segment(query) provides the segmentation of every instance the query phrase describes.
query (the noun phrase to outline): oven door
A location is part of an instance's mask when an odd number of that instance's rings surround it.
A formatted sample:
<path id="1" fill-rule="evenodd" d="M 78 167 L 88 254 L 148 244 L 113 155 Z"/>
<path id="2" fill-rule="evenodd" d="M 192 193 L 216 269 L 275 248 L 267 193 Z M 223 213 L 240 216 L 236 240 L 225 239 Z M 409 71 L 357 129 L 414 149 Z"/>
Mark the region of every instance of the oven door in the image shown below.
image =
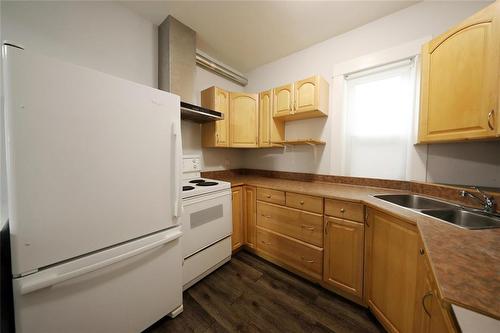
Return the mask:
<path id="1" fill-rule="evenodd" d="M 182 226 L 183 230 L 182 245 L 183 257 L 186 258 L 226 237 L 230 236 L 232 232 L 232 214 L 231 189 L 225 190 L 189 198 L 183 200 Z"/>

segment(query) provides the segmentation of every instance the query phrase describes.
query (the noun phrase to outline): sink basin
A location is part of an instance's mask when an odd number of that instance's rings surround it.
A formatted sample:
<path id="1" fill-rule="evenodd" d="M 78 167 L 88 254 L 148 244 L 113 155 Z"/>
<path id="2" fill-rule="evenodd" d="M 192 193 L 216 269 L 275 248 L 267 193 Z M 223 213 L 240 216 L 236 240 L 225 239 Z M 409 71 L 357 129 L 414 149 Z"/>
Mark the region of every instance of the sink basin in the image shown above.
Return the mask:
<path id="1" fill-rule="evenodd" d="M 375 195 L 375 197 L 388 202 L 404 207 L 417 210 L 428 209 L 451 209 L 457 207 L 453 205 L 445 203 L 440 201 L 427 198 L 422 196 L 410 194 L 396 194 L 392 195 L 390 194 L 388 195 Z"/>
<path id="2" fill-rule="evenodd" d="M 491 216 L 477 213 L 466 210 L 460 209 L 441 209 L 437 210 L 422 210 L 421 213 L 434 217 L 464 228 L 471 229 L 483 229 L 496 228 L 500 227 L 500 217 Z"/>

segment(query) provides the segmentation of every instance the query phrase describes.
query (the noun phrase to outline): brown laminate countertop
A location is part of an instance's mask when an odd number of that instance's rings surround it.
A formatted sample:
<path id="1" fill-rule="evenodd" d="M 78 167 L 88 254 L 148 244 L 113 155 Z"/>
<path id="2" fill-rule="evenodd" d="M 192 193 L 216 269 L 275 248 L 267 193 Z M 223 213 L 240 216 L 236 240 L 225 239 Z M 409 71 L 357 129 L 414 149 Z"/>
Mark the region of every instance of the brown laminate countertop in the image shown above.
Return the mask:
<path id="1" fill-rule="evenodd" d="M 401 191 L 382 188 L 357 186 L 319 182 L 310 182 L 272 178 L 248 175 L 242 175 L 219 179 L 231 182 L 232 186 L 247 185 L 337 199 L 360 202 L 396 217 L 417 225 L 430 261 L 433 273 L 437 283 L 441 299 L 446 302 L 460 306 L 486 315 L 500 320 L 500 229 L 470 230 L 460 228 L 443 222 L 411 210 L 372 197 L 377 194 L 398 193 L 405 193 Z"/>

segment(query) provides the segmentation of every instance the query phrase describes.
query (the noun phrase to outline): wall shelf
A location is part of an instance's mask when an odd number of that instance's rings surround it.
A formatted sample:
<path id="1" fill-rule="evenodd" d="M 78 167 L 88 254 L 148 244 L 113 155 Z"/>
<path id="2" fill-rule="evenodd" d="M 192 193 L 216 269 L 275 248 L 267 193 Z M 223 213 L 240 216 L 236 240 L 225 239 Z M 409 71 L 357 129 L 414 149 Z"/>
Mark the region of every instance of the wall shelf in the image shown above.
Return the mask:
<path id="1" fill-rule="evenodd" d="M 275 142 L 272 143 L 274 144 L 287 146 L 285 145 L 309 145 L 311 146 L 324 145 L 327 143 L 324 141 L 313 139 L 298 139 L 296 140 L 290 140 Z"/>

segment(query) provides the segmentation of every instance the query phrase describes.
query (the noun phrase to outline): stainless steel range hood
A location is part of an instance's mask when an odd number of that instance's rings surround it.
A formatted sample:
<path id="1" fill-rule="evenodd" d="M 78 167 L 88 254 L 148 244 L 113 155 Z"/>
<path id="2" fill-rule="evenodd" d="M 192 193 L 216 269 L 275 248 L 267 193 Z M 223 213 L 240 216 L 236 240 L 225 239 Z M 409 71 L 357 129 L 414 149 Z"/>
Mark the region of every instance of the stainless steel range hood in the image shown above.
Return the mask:
<path id="1" fill-rule="evenodd" d="M 205 122 L 223 119 L 223 113 L 198 106 L 193 103 L 194 99 L 194 81 L 196 70 L 196 32 L 183 24 L 171 16 L 168 16 L 159 27 L 158 34 L 158 63 L 159 70 L 158 83 L 160 89 L 179 95 L 181 98 L 181 115 L 182 119 L 187 119 L 199 122 Z"/>

